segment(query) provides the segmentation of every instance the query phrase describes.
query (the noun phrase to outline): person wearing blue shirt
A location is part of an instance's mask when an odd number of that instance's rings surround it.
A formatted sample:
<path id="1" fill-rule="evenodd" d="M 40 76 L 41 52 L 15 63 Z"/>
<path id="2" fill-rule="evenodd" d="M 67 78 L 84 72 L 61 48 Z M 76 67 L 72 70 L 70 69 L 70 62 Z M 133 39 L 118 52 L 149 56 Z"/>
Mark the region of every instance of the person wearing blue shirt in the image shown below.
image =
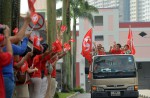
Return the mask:
<path id="1" fill-rule="evenodd" d="M 3 71 L 3 75 L 5 86 L 6 98 L 12 98 L 15 85 L 14 82 L 14 78 L 13 63 L 13 59 L 10 64 L 7 66 L 3 68 L 2 73 Z M 28 37 L 24 37 L 23 41 L 22 42 L 21 46 L 20 46 L 13 44 L 12 43 L 13 55 L 22 55 L 26 50 L 28 42 Z M 3 49 L 4 53 L 6 51 L 6 47 L 4 47 Z"/>

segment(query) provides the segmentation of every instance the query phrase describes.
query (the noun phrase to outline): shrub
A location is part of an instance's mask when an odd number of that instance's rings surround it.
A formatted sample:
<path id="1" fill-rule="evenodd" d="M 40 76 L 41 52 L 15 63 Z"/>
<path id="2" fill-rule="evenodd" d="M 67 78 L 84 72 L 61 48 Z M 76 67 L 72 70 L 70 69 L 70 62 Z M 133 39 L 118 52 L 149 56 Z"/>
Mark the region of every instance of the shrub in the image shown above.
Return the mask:
<path id="1" fill-rule="evenodd" d="M 54 98 L 59 98 L 59 96 L 57 92 L 55 92 Z"/>
<path id="2" fill-rule="evenodd" d="M 82 88 L 76 88 L 72 91 L 77 92 L 84 93 L 84 89 Z"/>

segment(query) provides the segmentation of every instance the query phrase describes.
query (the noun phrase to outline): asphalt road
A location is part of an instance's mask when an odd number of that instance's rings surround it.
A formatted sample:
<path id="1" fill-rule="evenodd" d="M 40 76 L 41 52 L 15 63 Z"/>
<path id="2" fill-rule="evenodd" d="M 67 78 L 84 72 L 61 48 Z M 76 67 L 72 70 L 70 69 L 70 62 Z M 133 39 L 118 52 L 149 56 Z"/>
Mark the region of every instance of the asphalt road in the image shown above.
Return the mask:
<path id="1" fill-rule="evenodd" d="M 80 94 L 74 97 L 75 98 L 90 98 L 90 94 L 88 93 L 84 93 L 86 94 Z M 141 98 L 143 97 L 138 97 Z"/>

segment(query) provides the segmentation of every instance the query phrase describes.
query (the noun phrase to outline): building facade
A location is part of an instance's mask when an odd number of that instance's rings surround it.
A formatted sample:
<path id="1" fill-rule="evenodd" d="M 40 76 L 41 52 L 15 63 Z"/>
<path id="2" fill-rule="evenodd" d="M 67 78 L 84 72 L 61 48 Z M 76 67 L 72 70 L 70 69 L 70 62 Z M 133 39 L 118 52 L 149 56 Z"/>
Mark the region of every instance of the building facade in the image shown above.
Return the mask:
<path id="1" fill-rule="evenodd" d="M 150 21 L 150 0 L 86 0 L 90 3 L 89 4 L 93 5 L 98 8 L 117 8 L 119 9 L 120 17 L 120 22 L 130 22 L 128 21 L 135 22 L 145 22 Z"/>
<path id="2" fill-rule="evenodd" d="M 150 21 L 150 0 L 138 0 L 137 11 L 138 9 L 138 21 L 144 21 L 142 22 Z"/>
<path id="3" fill-rule="evenodd" d="M 91 6 L 92 5 L 93 5 L 98 8 L 115 8 L 119 6 L 119 0 L 87 0 Z"/>
<path id="4" fill-rule="evenodd" d="M 137 7 L 138 5 L 138 1 L 136 0 L 131 0 L 130 3 L 130 21 L 138 21 L 138 11 Z"/>

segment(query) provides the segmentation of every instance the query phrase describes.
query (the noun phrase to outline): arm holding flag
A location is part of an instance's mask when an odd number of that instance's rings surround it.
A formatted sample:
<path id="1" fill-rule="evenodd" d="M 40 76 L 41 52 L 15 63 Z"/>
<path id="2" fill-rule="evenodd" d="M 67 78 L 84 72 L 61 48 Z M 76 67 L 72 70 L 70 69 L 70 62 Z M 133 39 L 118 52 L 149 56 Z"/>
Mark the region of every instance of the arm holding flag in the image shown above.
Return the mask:
<path id="1" fill-rule="evenodd" d="M 31 55 L 32 57 L 32 53 L 30 52 L 28 52 L 19 62 L 14 64 L 15 67 L 20 68 L 25 62 L 25 60 L 26 62 Z"/>
<path id="2" fill-rule="evenodd" d="M 20 30 L 19 31 L 15 36 L 10 36 L 11 43 L 16 43 L 20 42 L 25 35 L 25 32 L 31 20 L 30 18 L 30 14 L 28 13 L 26 17 L 24 19 L 24 23 Z"/>

